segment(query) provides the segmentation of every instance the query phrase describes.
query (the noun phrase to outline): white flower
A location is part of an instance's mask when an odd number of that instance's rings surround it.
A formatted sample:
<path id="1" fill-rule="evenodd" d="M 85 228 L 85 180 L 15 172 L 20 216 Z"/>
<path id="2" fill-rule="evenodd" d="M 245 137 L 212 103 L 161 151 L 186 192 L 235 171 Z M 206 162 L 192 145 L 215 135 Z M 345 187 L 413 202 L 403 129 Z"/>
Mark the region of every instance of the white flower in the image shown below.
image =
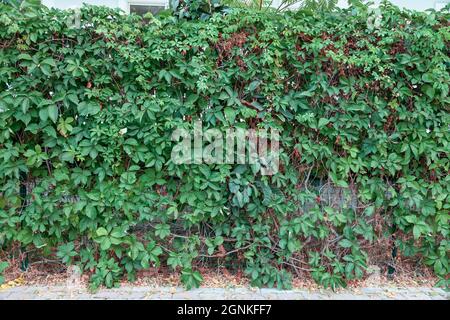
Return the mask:
<path id="1" fill-rule="evenodd" d="M 127 133 L 127 128 L 124 128 L 120 130 L 119 133 L 121 135 L 123 135 Z"/>
<path id="2" fill-rule="evenodd" d="M 432 131 L 431 130 L 427 128 L 426 131 L 427 135 L 428 134 Z"/>

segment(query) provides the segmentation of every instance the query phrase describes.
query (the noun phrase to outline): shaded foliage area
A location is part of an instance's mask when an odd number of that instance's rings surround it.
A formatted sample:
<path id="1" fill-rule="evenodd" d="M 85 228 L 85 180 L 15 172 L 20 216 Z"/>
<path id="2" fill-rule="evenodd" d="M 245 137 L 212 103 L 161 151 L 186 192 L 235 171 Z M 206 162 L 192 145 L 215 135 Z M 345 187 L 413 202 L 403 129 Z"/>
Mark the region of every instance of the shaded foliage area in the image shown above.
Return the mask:
<path id="1" fill-rule="evenodd" d="M 292 273 L 308 272 L 322 286 L 335 288 L 363 276 L 369 263 L 389 263 L 392 248 L 433 268 L 445 286 L 448 278 L 449 146 L 449 14 L 404 12 L 388 4 L 382 5 L 383 16 L 379 28 L 366 23 L 373 17 L 364 5 L 317 15 L 307 11 L 277 13 L 235 9 L 226 14 L 212 14 L 208 21 L 180 20 L 173 17 L 145 19 L 102 7 L 82 7 L 79 28 L 73 25 L 74 12 L 0 4 L 0 243 L 5 251 L 17 243 L 33 255 L 30 259 L 43 256 L 78 265 L 91 276 L 92 286 L 115 286 L 125 275 L 132 281 L 138 270 L 161 265 L 180 272 L 187 288 L 198 286 L 202 279 L 198 267 L 222 265 L 233 271 L 244 270 L 255 286 L 289 287 Z M 176 165 L 169 160 L 175 142 L 170 137 L 175 128 L 191 129 L 197 118 L 202 118 L 204 129 L 215 127 L 270 128 L 281 130 L 281 171 L 272 176 L 261 176 L 259 165 Z M 341 195 L 338 201 L 325 195 L 323 185 Z M 375 256 L 378 250 L 387 257 Z"/>

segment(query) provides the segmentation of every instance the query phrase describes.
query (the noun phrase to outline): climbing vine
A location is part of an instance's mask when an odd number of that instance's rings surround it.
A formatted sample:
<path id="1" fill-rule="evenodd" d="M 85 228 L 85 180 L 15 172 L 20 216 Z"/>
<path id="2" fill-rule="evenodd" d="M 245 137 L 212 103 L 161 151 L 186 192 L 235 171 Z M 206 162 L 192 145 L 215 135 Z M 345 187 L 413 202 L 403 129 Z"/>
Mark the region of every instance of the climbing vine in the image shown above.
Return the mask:
<path id="1" fill-rule="evenodd" d="M 379 24 L 370 25 L 373 13 L 357 1 L 348 9 L 315 12 L 307 11 L 277 13 L 269 10 L 231 9 L 225 14 L 212 12 L 208 20 L 178 19 L 168 16 L 145 19 L 103 7 L 84 6 L 79 14 L 32 5 L 26 0 L 20 5 L 0 4 L 0 244 L 4 252 L 18 244 L 32 260 L 48 256 L 67 265 L 75 264 L 90 275 L 93 287 L 117 285 L 122 278 L 135 279 L 137 271 L 153 266 L 170 267 L 189 289 L 202 282 L 201 267 L 221 265 L 234 272 L 244 271 L 254 285 L 290 288 L 292 275 L 306 271 L 321 285 L 334 288 L 363 277 L 369 264 L 396 265 L 390 254 L 393 250 L 433 269 L 441 285 L 448 285 L 450 182 L 449 168 L 450 132 L 449 102 L 450 30 L 448 11 L 422 13 L 403 11 L 385 1 Z M 170 137 L 175 128 L 193 129 L 195 119 L 202 118 L 204 128 L 259 128 L 280 130 L 280 171 L 273 176 L 262 175 L 258 166 L 241 164 L 174 164 L 170 159 L 175 142 Z"/>

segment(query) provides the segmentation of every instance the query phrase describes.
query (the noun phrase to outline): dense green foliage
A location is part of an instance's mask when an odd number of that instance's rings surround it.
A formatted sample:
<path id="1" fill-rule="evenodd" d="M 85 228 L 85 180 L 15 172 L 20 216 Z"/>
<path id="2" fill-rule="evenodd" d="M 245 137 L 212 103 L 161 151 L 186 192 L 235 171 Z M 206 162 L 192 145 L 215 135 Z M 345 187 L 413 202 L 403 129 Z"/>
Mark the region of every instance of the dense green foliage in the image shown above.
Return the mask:
<path id="1" fill-rule="evenodd" d="M 80 267 L 91 276 L 92 284 L 112 286 L 125 276 L 133 280 L 137 271 L 158 264 L 178 270 L 186 287 L 198 286 L 202 279 L 199 267 L 220 265 L 232 270 L 244 270 L 255 286 L 289 287 L 292 273 L 307 271 L 320 285 L 335 288 L 350 280 L 363 277 L 368 264 L 394 263 L 390 257 L 392 249 L 432 268 L 445 286 L 448 271 L 450 189 L 449 162 L 449 51 L 450 31 L 447 13 L 403 12 L 387 3 L 382 6 L 383 17 L 379 28 L 367 22 L 372 19 L 367 8 L 354 1 L 352 8 L 328 13 L 292 12 L 280 14 L 237 9 L 224 14 L 213 14 L 208 21 L 178 19 L 174 17 L 146 19 L 101 7 L 83 7 L 80 28 L 72 26 L 73 12 L 23 6 L 17 7 L 0 4 L 0 244 L 5 252 L 18 243 L 32 260 L 45 255 Z M 169 160 L 173 145 L 171 134 L 175 128 L 191 129 L 195 119 L 202 117 L 204 127 L 275 128 L 281 130 L 281 171 L 273 176 L 262 176 L 257 165 L 176 165 Z M 332 188 L 342 196 L 337 200 L 323 192 Z"/>

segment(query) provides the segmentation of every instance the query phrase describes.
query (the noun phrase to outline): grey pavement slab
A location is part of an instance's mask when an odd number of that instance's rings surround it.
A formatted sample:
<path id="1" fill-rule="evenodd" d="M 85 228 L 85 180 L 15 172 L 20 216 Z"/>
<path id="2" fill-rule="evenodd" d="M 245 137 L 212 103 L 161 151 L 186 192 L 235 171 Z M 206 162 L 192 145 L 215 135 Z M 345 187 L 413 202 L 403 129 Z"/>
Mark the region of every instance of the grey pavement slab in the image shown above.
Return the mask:
<path id="1" fill-rule="evenodd" d="M 235 300 L 240 299 L 257 300 L 387 300 L 449 300 L 449 293 L 440 288 L 413 287 L 407 288 L 377 287 L 340 290 L 336 292 L 322 289 L 316 290 L 297 289 L 293 290 L 262 289 L 248 288 L 200 288 L 187 291 L 178 287 L 160 287 L 124 286 L 112 289 L 101 289 L 94 293 L 90 293 L 86 288 L 79 286 L 71 286 L 55 285 L 53 286 L 22 286 L 0 290 L 0 300 L 85 300 L 89 299 L 98 300 Z"/>

